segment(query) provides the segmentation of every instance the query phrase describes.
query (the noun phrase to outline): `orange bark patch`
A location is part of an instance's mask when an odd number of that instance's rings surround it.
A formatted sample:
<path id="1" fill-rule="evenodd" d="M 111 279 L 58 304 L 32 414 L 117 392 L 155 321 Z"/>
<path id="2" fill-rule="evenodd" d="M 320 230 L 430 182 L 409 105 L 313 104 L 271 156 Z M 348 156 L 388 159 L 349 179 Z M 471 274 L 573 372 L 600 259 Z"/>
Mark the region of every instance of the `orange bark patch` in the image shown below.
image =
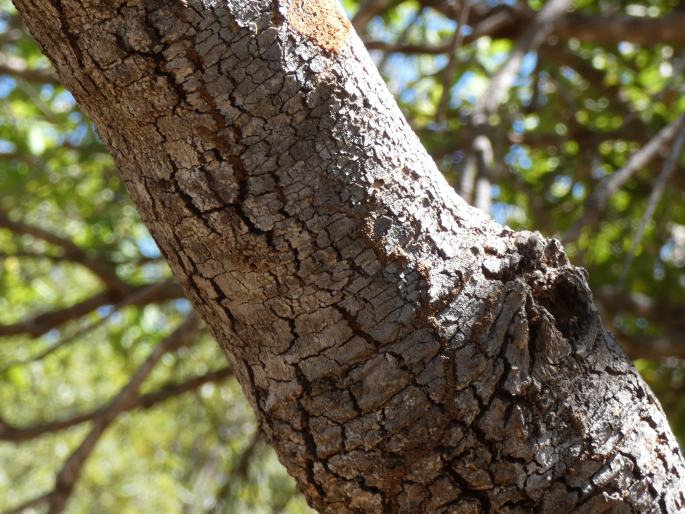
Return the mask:
<path id="1" fill-rule="evenodd" d="M 309 38 L 317 45 L 326 50 L 336 53 L 347 45 L 351 25 L 337 0 L 292 0 L 287 16 L 288 22 L 293 29 Z"/>

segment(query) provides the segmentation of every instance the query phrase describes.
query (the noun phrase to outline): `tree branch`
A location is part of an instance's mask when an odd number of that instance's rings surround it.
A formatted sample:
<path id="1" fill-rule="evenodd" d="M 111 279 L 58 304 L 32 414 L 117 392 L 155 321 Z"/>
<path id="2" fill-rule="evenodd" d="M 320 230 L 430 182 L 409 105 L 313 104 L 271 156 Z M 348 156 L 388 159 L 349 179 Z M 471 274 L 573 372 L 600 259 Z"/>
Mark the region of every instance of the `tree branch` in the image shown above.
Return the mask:
<path id="1" fill-rule="evenodd" d="M 134 404 L 140 387 L 165 354 L 176 350 L 191 343 L 199 328 L 199 318 L 193 311 L 177 329 L 159 344 L 155 348 L 116 396 L 94 421 L 92 429 L 79 446 L 74 450 L 57 475 L 53 491 L 23 504 L 9 512 L 18 513 L 26 509 L 27 505 L 32 507 L 44 502 L 48 502 L 49 506 L 48 514 L 60 514 L 64 509 L 78 479 L 85 463 L 106 430 L 119 415 Z"/>
<path id="2" fill-rule="evenodd" d="M 618 15 L 586 15 L 574 13 L 566 15 L 557 26 L 556 34 L 563 39 L 577 38 L 585 42 L 607 45 L 627 42 L 647 46 L 666 44 L 685 45 L 685 13 L 679 12 L 674 12 L 658 18 Z"/>
<path id="3" fill-rule="evenodd" d="M 0 75 L 7 75 L 30 82 L 47 83 L 55 85 L 61 85 L 52 69 L 31 69 L 23 59 L 2 53 L 0 53 Z"/>
<path id="4" fill-rule="evenodd" d="M 497 111 L 506 98 L 516 77 L 519 73 L 525 56 L 540 45 L 547 37 L 559 19 L 569 8 L 571 4 L 571 0 L 551 0 L 541 10 L 521 37 L 505 62 L 492 77 L 486 89 L 476 102 L 471 115 L 471 122 L 476 134 L 472 144 L 472 152 L 476 159 L 478 176 L 476 181 L 475 206 L 486 212 L 490 211 L 491 197 L 491 183 L 494 173 L 494 159 L 493 146 L 488 133 L 488 118 Z"/>
<path id="5" fill-rule="evenodd" d="M 642 148 L 631 157 L 626 165 L 606 178 L 588 198 L 585 204 L 581 218 L 564 234 L 562 241 L 566 243 L 577 240 L 584 228 L 593 226 L 597 224 L 610 199 L 637 171 L 651 161 L 685 124 L 685 115 L 682 115 L 664 128 Z"/>
<path id="6" fill-rule="evenodd" d="M 124 303 L 128 305 L 142 306 L 168 300 L 183 298 L 183 292 L 179 285 L 170 279 L 162 282 L 141 286 L 128 286 L 125 292 L 111 290 L 100 292 L 74 305 L 38 314 L 20 322 L 0 326 L 0 336 L 12 336 L 27 334 L 35 338 L 39 337 L 52 330 L 68 322 L 82 317 L 98 308 L 116 303 Z"/>
<path id="7" fill-rule="evenodd" d="M 452 44 L 450 49 L 448 62 L 441 72 L 441 76 L 442 90 L 436 111 L 435 119 L 441 123 L 446 122 L 446 112 L 450 102 L 451 96 L 451 84 L 459 62 L 458 54 L 464 40 L 464 30 L 468 20 L 471 4 L 470 0 L 463 0 L 457 28 L 454 34 Z"/>
<path id="8" fill-rule="evenodd" d="M 208 511 L 218 514 L 225 512 L 227 506 L 225 501 L 231 492 L 237 480 L 244 479 L 247 475 L 249 463 L 260 443 L 264 442 L 263 434 L 258 427 L 249 443 L 243 451 L 238 461 L 233 467 L 215 496 L 216 502 Z"/>
<path id="9" fill-rule="evenodd" d="M 391 0 L 365 0 L 360 7 L 352 19 L 352 23 L 359 34 L 363 33 L 366 27 L 371 20 L 389 6 Z"/>
<path id="10" fill-rule="evenodd" d="M 0 325 L 0 336 L 12 336 L 26 334 L 36 338 L 59 326 L 72 320 L 77 319 L 89 313 L 98 308 L 112 303 L 117 297 L 110 291 L 104 291 L 96 294 L 78 303 L 68 307 L 41 313 L 24 320 L 14 323 L 4 325 Z"/>
<path id="11" fill-rule="evenodd" d="M 525 56 L 542 44 L 558 22 L 571 5 L 571 0 L 550 0 L 535 17 L 519 40 L 506 61 L 498 70 L 492 78 L 485 91 L 479 98 L 474 108 L 472 116 L 473 121 L 476 125 L 485 123 L 487 116 L 495 112 L 504 100 L 521 68 Z"/>
<path id="12" fill-rule="evenodd" d="M 619 283 L 619 289 L 625 286 L 635 255 L 644 235 L 647 225 L 652 218 L 659 202 L 665 190 L 667 183 L 677 166 L 681 151 L 685 142 L 685 130 L 681 129 L 673 144 L 673 145 L 651 192 L 647 203 L 647 207 L 634 236 L 632 243 L 625 260 Z"/>
<path id="13" fill-rule="evenodd" d="M 618 15 L 605 16 L 572 14 L 567 14 L 560 19 L 552 33 L 562 40 L 577 38 L 585 42 L 606 45 L 612 45 L 621 42 L 628 42 L 645 46 L 668 44 L 685 46 L 685 33 L 682 29 L 685 24 L 685 13 L 674 13 L 658 18 L 654 18 Z M 485 35 L 495 39 L 516 39 L 524 28 L 531 22 L 532 16 L 521 11 L 514 14 L 502 9 L 493 10 L 493 15 L 475 26 L 474 32 L 465 38 L 464 43 L 468 44 Z M 381 41 L 371 40 L 365 42 L 366 48 L 399 53 L 435 55 L 449 53 L 451 41 L 436 44 L 406 44 L 398 45 Z"/>
<path id="14" fill-rule="evenodd" d="M 128 383 L 95 421 L 90 433 L 86 437 L 81 444 L 70 456 L 57 476 L 55 486 L 55 493 L 51 496 L 48 514 L 59 514 L 63 511 L 83 468 L 85 462 L 106 430 L 120 414 L 134 403 L 139 389 L 164 355 L 190 344 L 197 333 L 199 326 L 199 318 L 193 311 L 175 331 L 158 345 L 134 374 Z"/>
<path id="15" fill-rule="evenodd" d="M 43 504 L 49 501 L 54 493 L 53 492 L 50 492 L 37 496 L 9 510 L 4 512 L 3 514 L 20 514 L 26 510 L 41 506 Z"/>
<path id="16" fill-rule="evenodd" d="M 672 333 L 685 333 L 685 309 L 680 305 L 676 305 L 669 301 L 658 301 L 644 294 L 633 292 L 625 292 L 617 288 L 602 288 L 596 291 L 597 298 L 601 303 L 605 311 L 609 314 L 608 318 L 614 317 L 621 314 L 628 314 L 632 316 L 644 318 L 652 324 L 660 326 Z"/>
<path id="17" fill-rule="evenodd" d="M 155 391 L 138 396 L 133 402 L 124 407 L 121 413 L 137 409 L 149 409 L 169 399 L 197 389 L 207 383 L 221 382 L 233 376 L 233 370 L 227 366 L 218 370 L 194 377 L 182 382 L 173 382 L 166 384 Z M 0 440 L 16 443 L 31 440 L 48 433 L 57 432 L 101 417 L 108 406 L 102 406 L 88 412 L 75 415 L 62 419 L 23 427 L 13 426 L 5 422 L 0 424 Z"/>
<path id="18" fill-rule="evenodd" d="M 44 241 L 61 249 L 64 253 L 65 257 L 84 266 L 97 276 L 108 288 L 114 291 L 124 292 L 129 288 L 117 275 L 112 266 L 102 260 L 102 258 L 92 258 L 81 248 L 68 239 L 57 235 L 45 229 L 29 224 L 18 221 L 11 220 L 6 213 L 0 211 L 0 228 L 5 228 L 17 234 L 27 235 Z"/>
<path id="19" fill-rule="evenodd" d="M 626 352 L 633 360 L 641 358 L 645 359 L 658 360 L 670 357 L 685 359 L 685 344 L 682 342 L 685 338 L 683 332 L 673 333 L 668 333 L 656 336 L 649 336 L 641 335 L 638 337 L 627 334 L 619 330 L 614 329 L 614 332 Z"/>

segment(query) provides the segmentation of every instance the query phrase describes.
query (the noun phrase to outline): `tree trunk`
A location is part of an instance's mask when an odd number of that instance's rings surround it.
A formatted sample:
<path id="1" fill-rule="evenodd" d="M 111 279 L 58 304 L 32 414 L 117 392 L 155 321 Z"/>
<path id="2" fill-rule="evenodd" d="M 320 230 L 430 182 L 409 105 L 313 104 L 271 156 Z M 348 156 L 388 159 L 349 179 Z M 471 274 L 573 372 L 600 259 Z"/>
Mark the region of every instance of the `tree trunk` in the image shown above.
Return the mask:
<path id="1" fill-rule="evenodd" d="M 110 149 L 136 206 L 183 287 L 227 354 L 269 440 L 313 507 L 329 513 L 376 512 L 679 512 L 685 509 L 685 465 L 658 403 L 599 320 L 583 271 L 570 265 L 559 244 L 534 233 L 514 233 L 471 208 L 452 191 L 407 124 L 335 0 L 230 0 L 216 1 L 14 0 L 30 29 Z"/>

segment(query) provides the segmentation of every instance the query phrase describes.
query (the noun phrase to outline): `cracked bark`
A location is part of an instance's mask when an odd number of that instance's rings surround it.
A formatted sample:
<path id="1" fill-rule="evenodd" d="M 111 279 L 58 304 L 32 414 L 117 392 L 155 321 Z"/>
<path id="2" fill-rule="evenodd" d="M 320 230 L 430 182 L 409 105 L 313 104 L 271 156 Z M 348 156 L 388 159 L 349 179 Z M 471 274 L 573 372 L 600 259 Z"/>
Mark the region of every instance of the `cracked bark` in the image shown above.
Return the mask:
<path id="1" fill-rule="evenodd" d="M 332 0 L 186 1 L 13 0 L 30 29 L 111 150 L 133 200 L 183 287 L 227 354 L 267 436 L 312 506 L 322 512 L 677 512 L 685 510 L 685 466 L 660 406 L 599 320 L 583 271 L 569 264 L 559 244 L 533 233 L 514 233 L 471 208 L 450 189 L 409 128 L 357 38 Z"/>

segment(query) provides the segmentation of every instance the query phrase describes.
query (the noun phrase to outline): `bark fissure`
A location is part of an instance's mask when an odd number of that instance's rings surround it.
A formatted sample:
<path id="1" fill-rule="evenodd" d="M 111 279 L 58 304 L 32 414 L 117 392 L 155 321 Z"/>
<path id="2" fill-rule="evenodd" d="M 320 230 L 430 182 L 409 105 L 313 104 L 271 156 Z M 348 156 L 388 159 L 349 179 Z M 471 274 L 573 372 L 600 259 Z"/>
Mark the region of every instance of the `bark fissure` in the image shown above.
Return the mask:
<path id="1" fill-rule="evenodd" d="M 570 265 L 558 243 L 530 233 L 514 233 L 467 206 L 446 184 L 401 115 L 355 34 L 325 32 L 341 26 L 330 0 L 252 1 L 124 2 L 15 0 L 17 7 L 112 152 L 132 198 L 185 291 L 225 351 L 271 443 L 309 501 L 321 512 L 674 512 L 685 509 L 683 462 L 660 408 L 612 337 L 602 329 L 583 273 Z M 318 5 L 328 8 L 330 27 L 311 27 Z M 71 35 L 58 41 L 52 34 L 60 30 Z"/>

